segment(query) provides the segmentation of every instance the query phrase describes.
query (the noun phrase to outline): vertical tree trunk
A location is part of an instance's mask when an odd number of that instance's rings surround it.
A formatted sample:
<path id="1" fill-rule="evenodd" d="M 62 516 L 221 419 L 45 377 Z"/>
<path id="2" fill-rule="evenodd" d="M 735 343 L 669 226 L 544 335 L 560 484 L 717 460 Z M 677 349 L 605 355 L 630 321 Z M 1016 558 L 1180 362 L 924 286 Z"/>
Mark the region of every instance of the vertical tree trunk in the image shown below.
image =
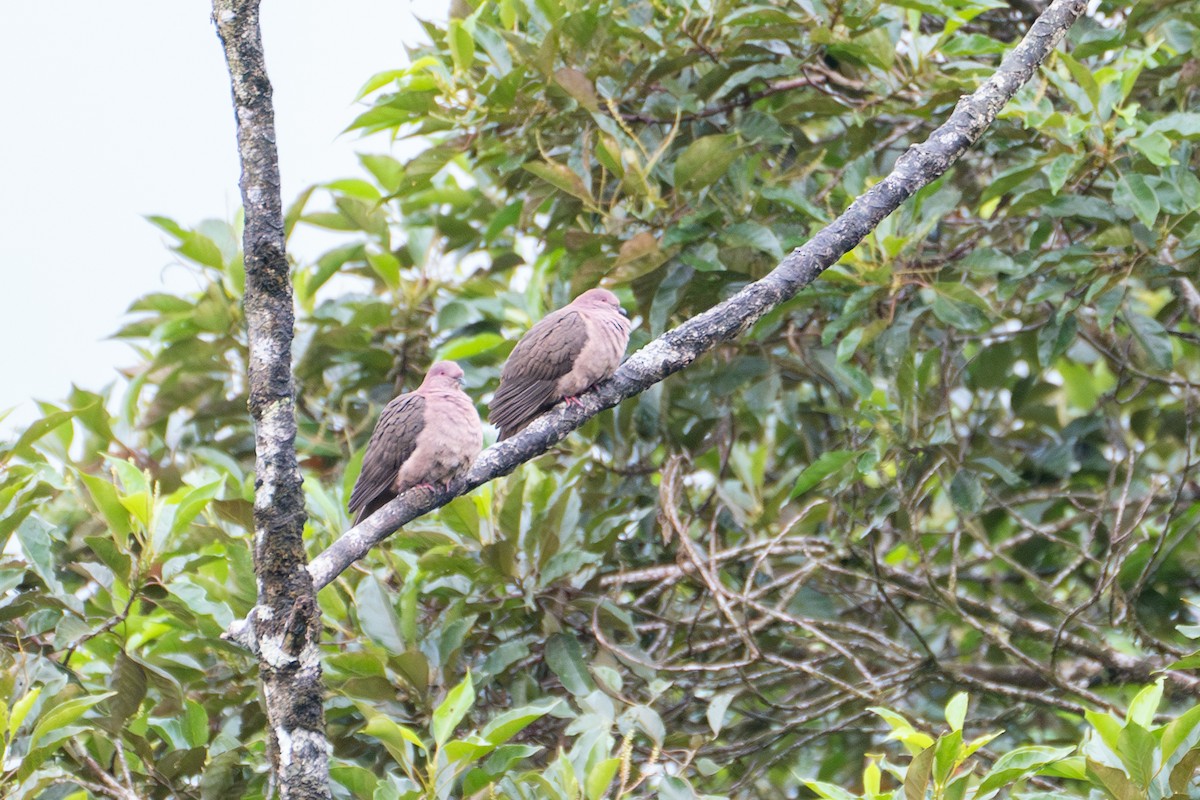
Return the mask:
<path id="1" fill-rule="evenodd" d="M 259 0 L 213 0 L 214 18 L 225 52 L 231 79 L 242 173 L 240 184 L 245 213 L 244 252 L 246 278 L 244 302 L 249 342 L 249 405 L 256 429 L 255 562 L 258 579 L 258 604 L 242 639 L 257 652 L 269 727 L 269 747 L 274 777 L 283 798 L 326 798 L 330 797 L 319 648 L 320 615 L 302 541 L 305 514 L 301 480 L 294 447 L 296 435 L 294 385 L 290 371 L 294 316 L 292 291 L 286 254 L 270 81 L 266 73 L 259 22 Z"/>

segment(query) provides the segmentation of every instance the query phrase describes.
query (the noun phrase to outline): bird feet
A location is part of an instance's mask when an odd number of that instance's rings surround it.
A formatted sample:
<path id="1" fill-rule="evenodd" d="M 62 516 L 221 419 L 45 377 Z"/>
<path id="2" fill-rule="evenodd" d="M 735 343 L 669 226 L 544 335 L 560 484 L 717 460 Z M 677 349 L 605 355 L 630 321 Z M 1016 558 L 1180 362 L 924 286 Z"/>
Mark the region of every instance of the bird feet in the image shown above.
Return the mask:
<path id="1" fill-rule="evenodd" d="M 578 396 L 569 396 L 564 398 L 564 403 L 569 406 L 583 407 L 583 403 L 579 400 Z"/>

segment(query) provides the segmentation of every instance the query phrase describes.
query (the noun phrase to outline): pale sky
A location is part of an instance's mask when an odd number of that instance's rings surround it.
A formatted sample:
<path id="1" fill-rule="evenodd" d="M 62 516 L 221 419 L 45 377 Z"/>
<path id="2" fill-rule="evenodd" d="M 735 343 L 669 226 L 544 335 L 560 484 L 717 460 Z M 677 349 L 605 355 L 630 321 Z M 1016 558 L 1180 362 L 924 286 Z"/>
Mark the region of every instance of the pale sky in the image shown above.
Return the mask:
<path id="1" fill-rule="evenodd" d="M 230 219 L 240 204 L 234 121 L 224 55 L 211 22 L 208 0 L 130 0 L 116 5 L 86 0 L 8 2 L 0 35 L 0 104 L 5 111 L 0 138 L 0 411 L 17 408 L 0 426 L 0 436 L 38 417 L 32 398 L 55 402 L 65 397 L 72 382 L 94 391 L 115 378 L 115 368 L 136 361 L 127 344 L 104 340 L 121 326 L 127 305 L 146 292 L 194 285 L 186 270 L 176 265 L 165 236 L 143 218 L 163 214 L 190 228 L 205 218 Z M 311 183 L 361 174 L 354 152 L 385 152 L 387 139 L 338 135 L 358 113 L 352 98 L 371 74 L 406 64 L 405 44 L 424 40 L 415 17 L 443 18 L 447 0 L 263 0 L 262 21 L 268 70 L 273 84 L 284 205 Z M 300 258 L 317 256 L 297 240 L 292 253 Z"/>

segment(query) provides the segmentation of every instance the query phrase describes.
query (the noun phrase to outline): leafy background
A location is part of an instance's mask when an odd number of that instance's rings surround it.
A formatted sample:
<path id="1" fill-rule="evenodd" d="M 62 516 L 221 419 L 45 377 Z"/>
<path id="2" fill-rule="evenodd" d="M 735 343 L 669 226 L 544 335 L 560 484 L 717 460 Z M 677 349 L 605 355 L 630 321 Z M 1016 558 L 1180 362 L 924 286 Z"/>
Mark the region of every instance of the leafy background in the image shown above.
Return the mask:
<path id="1" fill-rule="evenodd" d="M 1195 602 L 1200 562 L 1193 411 L 1196 406 L 1200 181 L 1195 176 L 1198 4 L 1100 4 L 959 165 L 917 196 L 807 290 L 691 368 L 590 422 L 550 454 L 412 524 L 321 593 L 335 794 L 345 797 L 827 797 L 1186 796 L 1200 755 Z M 293 269 L 298 311 L 295 364 L 312 555 L 350 525 L 344 506 L 378 409 L 440 357 L 461 362 L 470 394 L 484 401 L 513 342 L 533 321 L 598 281 L 615 289 L 637 324 L 631 350 L 759 277 L 878 179 L 989 73 L 1038 10 L 1028 1 L 777 2 L 504 0 L 456 8 L 406 68 L 370 78 L 353 130 L 371 134 L 360 174 L 308 188 L 289 208 L 287 223 L 335 232 L 340 244 Z M 255 602 L 251 554 L 252 434 L 246 409 L 240 220 L 187 225 L 154 217 L 203 288 L 138 298 L 118 336 L 134 348 L 137 365 L 99 392 L 78 388 L 0 450 L 0 678 L 4 693 L 2 782 L 10 797 L 263 797 L 265 729 L 251 657 L 219 636 Z M 425 149 L 405 162 L 386 154 L 388 137 L 420 137 Z"/>

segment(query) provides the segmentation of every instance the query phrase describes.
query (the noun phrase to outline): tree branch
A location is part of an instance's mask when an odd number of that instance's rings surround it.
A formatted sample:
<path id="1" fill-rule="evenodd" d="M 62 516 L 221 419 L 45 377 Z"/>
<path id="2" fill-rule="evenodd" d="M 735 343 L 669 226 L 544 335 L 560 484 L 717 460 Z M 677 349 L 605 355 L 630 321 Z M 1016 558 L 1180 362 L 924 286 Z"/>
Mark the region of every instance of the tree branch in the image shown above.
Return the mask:
<path id="1" fill-rule="evenodd" d="M 663 334 L 630 357 L 612 378 L 580 396 L 580 405 L 558 405 L 516 436 L 483 451 L 466 476 L 442 491 L 410 490 L 343 535 L 312 561 L 308 568 L 319 590 L 374 546 L 407 523 L 482 484 L 509 473 L 522 464 L 543 453 L 597 413 L 639 393 L 684 368 L 718 344 L 738 337 L 769 311 L 798 292 L 859 243 L 877 225 L 916 192 L 943 174 L 988 128 L 1002 108 L 1028 80 L 1086 8 L 1086 0 L 1055 0 L 1031 27 L 1020 43 L 1004 58 L 999 68 L 977 91 L 961 99 L 951 116 L 923 143 L 909 148 L 886 178 L 863 194 L 839 217 L 802 246 L 791 252 L 772 272 L 725 301 Z"/>
<path id="2" fill-rule="evenodd" d="M 213 0 L 213 15 L 230 72 L 242 172 L 240 185 L 246 220 L 243 243 L 246 278 L 244 301 L 249 343 L 249 408 L 255 423 L 256 452 L 255 531 L 255 563 L 258 580 L 258 604 L 241 632 L 258 657 L 269 724 L 272 767 L 283 798 L 329 798 L 330 791 L 319 650 L 320 616 L 302 538 L 305 516 L 302 483 L 295 452 L 296 431 L 294 386 L 291 374 L 291 349 L 294 323 L 293 300 L 286 252 L 271 87 L 266 71 L 259 22 L 259 0 Z"/>

